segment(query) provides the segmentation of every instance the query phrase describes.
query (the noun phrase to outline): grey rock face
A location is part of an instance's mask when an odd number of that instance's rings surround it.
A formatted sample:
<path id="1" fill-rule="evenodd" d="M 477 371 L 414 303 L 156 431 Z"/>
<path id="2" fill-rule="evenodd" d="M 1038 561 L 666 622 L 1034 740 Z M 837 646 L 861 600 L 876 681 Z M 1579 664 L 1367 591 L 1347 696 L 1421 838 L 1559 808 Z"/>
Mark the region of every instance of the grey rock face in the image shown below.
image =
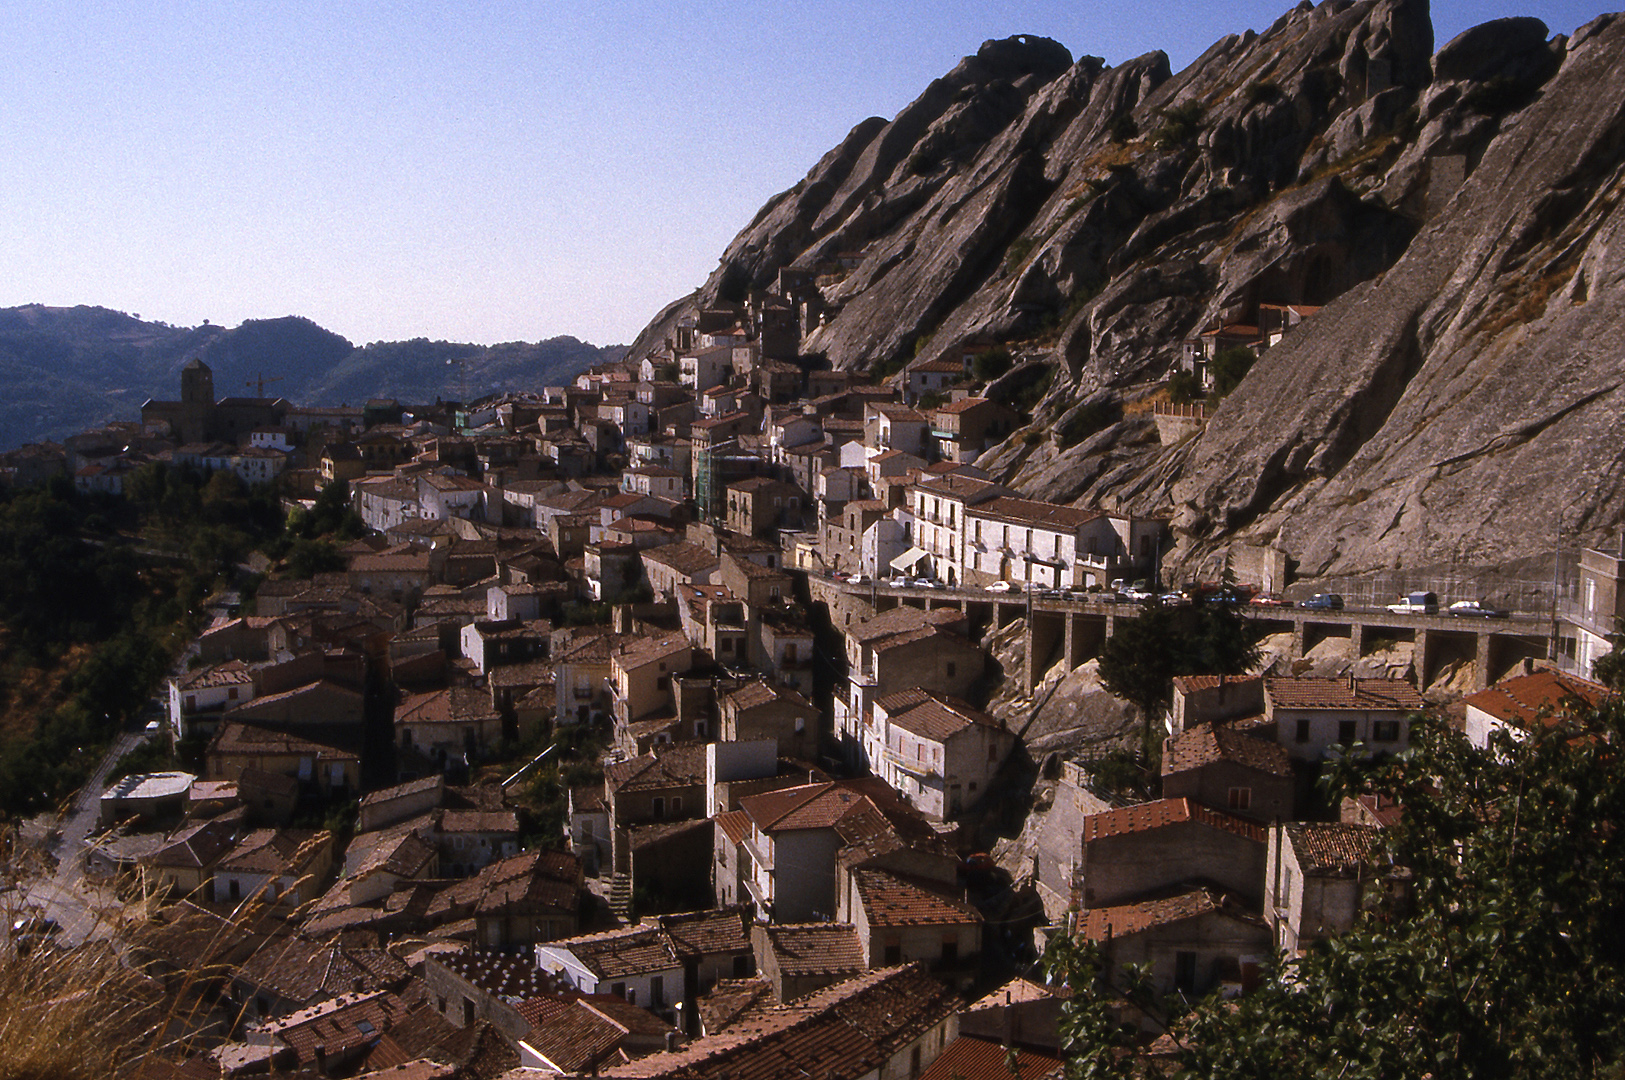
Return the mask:
<path id="1" fill-rule="evenodd" d="M 994 339 L 1056 371 L 1029 427 L 981 458 L 982 468 L 1036 496 L 1173 516 L 1176 562 L 1203 563 L 1237 542 L 1284 547 L 1306 577 L 1445 563 L 1510 564 L 1551 548 L 1556 528 L 1572 541 L 1594 541 L 1618 525 L 1622 477 L 1616 289 L 1622 272 L 1617 194 L 1625 164 L 1625 29 L 1609 15 L 1558 39 L 1537 19 L 1501 19 L 1462 33 L 1436 53 L 1425 0 L 1335 0 L 1293 8 L 1264 31 L 1227 36 L 1178 74 L 1158 52 L 1112 67 L 1034 38 L 987 43 L 890 121 L 869 119 L 736 238 L 699 302 L 769 283 L 780 266 L 819 267 L 855 253 L 857 265 L 825 290 L 827 321 L 802 343 L 843 368 L 954 354 L 964 341 Z M 1181 342 L 1220 322 L 1249 320 L 1261 302 L 1325 306 L 1268 352 L 1194 440 L 1162 447 L 1144 415 L 1180 357 Z M 1123 405 L 1121 423 L 1070 446 L 1052 436 L 1081 403 L 1108 399 Z"/>

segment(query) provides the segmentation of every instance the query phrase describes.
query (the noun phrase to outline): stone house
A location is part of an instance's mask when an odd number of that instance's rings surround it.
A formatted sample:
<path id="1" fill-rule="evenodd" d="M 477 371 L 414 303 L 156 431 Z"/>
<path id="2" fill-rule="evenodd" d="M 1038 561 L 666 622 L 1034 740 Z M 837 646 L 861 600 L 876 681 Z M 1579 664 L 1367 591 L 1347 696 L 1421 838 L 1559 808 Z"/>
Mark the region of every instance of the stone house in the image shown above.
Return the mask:
<path id="1" fill-rule="evenodd" d="M 342 797 L 360 789 L 359 752 L 341 746 L 318 742 L 300 734 L 236 722 L 225 722 L 206 750 L 206 774 L 209 779 L 237 779 L 246 768 L 295 777 L 303 791 L 320 791 L 328 797 Z"/>
<path id="2" fill-rule="evenodd" d="M 873 699 L 872 724 L 866 724 L 863 733 L 865 756 L 880 776 L 925 816 L 938 822 L 957 816 L 979 801 L 1016 742 L 1004 723 L 950 695 L 936 695 L 917 687 Z"/>
<path id="3" fill-rule="evenodd" d="M 1273 932 L 1276 947 L 1289 955 L 1299 955 L 1315 943 L 1352 929 L 1359 912 L 1364 893 L 1378 880 L 1379 872 L 1372 864 L 1379 830 L 1371 826 L 1336 822 L 1286 823 L 1274 823 L 1269 829 L 1264 916 Z"/>
<path id="4" fill-rule="evenodd" d="M 679 632 L 632 638 L 612 648 L 610 657 L 612 700 L 612 710 L 618 725 L 625 725 L 660 711 L 670 711 L 673 706 L 673 678 L 691 667 L 692 648 L 687 638 Z"/>
<path id="5" fill-rule="evenodd" d="M 1177 736 L 1187 728 L 1200 724 L 1262 717 L 1264 709 L 1263 675 L 1228 676 L 1224 675 L 1176 676 L 1172 681 L 1172 697 L 1169 714 L 1169 731 Z"/>
<path id="6" fill-rule="evenodd" d="M 215 865 L 213 871 L 213 894 L 217 901 L 230 904 L 249 897 L 284 908 L 294 908 L 313 900 L 324 890 L 334 862 L 333 837 L 329 832 L 288 831 L 259 829 L 246 834 Z"/>
<path id="7" fill-rule="evenodd" d="M 1295 780 L 1288 753 L 1277 742 L 1254 736 L 1231 725 L 1206 723 L 1190 727 L 1166 740 L 1162 761 L 1162 795 L 1167 798 L 1189 798 L 1197 804 L 1260 822 L 1290 820 L 1294 815 Z"/>
<path id="8" fill-rule="evenodd" d="M 1163 898 L 1092 908 L 1078 916 L 1078 932 L 1100 947 L 1117 979 L 1128 964 L 1148 967 L 1153 990 L 1160 996 L 1180 994 L 1193 1001 L 1217 989 L 1231 997 L 1253 984 L 1270 950 L 1269 930 L 1261 918 L 1222 893 L 1206 888 L 1197 888 Z M 1127 1011 L 1121 1018 L 1151 1031 L 1158 1028 L 1154 1020 Z"/>
<path id="9" fill-rule="evenodd" d="M 730 531 L 747 536 L 768 536 L 778 529 L 800 527 L 803 523 L 803 512 L 807 499 L 806 492 L 794 485 L 767 477 L 756 477 L 728 485 L 726 491 L 725 518 L 726 526 Z"/>
<path id="10" fill-rule="evenodd" d="M 842 906 L 850 911 L 864 961 L 867 967 L 889 967 L 904 963 L 923 962 L 939 979 L 963 989 L 968 988 L 977 970 L 982 941 L 983 918 L 972 905 L 885 870 L 860 869 L 847 876 L 851 893 Z"/>
<path id="11" fill-rule="evenodd" d="M 232 660 L 199 668 L 169 679 L 169 724 L 176 740 L 198 734 L 212 734 L 218 729 L 221 718 L 227 709 L 252 700 L 256 692 L 253 674 L 241 660 Z"/>
<path id="12" fill-rule="evenodd" d="M 1361 743 L 1368 753 L 1382 755 L 1401 752 L 1409 746 L 1409 717 L 1427 707 L 1416 687 L 1399 679 L 1362 679 L 1351 676 L 1341 678 L 1273 677 L 1264 679 L 1265 716 L 1275 727 L 1277 740 L 1295 761 L 1318 761 L 1327 758 L 1337 746 L 1348 748 Z"/>
<path id="13" fill-rule="evenodd" d="M 757 968 L 773 989 L 775 1000 L 789 1003 L 832 984 L 860 975 L 870 969 L 856 930 L 850 923 L 817 922 L 798 924 L 755 924 L 750 928 Z"/>
<path id="14" fill-rule="evenodd" d="M 1527 675 L 1512 677 L 1462 700 L 1465 711 L 1464 731 L 1471 745 L 1482 748 L 1487 746 L 1492 732 L 1505 729 L 1518 736 L 1533 730 L 1536 725 L 1595 708 L 1613 694 L 1609 688 L 1599 683 L 1553 669 L 1543 669 Z"/>
<path id="15" fill-rule="evenodd" d="M 1128 903 L 1155 892 L 1188 883 L 1209 883 L 1256 905 L 1262 901 L 1266 858 L 1264 829 L 1253 822 L 1192 803 L 1188 798 L 1165 799 L 1092 814 L 1084 819 L 1080 840 L 1077 873 L 1082 908 L 1091 909 Z"/>
<path id="16" fill-rule="evenodd" d="M 796 760 L 811 760 L 817 748 L 819 712 L 813 704 L 794 690 L 762 680 L 753 680 L 739 689 L 718 697 L 719 741 L 735 742 L 769 739 L 775 742 L 780 757 Z"/>
<path id="17" fill-rule="evenodd" d="M 503 736 L 503 718 L 491 703 L 489 692 L 478 688 L 461 686 L 405 696 L 396 708 L 394 719 L 395 742 L 398 748 L 411 750 L 441 769 L 453 763 L 469 765 L 484 759 L 497 751 Z"/>

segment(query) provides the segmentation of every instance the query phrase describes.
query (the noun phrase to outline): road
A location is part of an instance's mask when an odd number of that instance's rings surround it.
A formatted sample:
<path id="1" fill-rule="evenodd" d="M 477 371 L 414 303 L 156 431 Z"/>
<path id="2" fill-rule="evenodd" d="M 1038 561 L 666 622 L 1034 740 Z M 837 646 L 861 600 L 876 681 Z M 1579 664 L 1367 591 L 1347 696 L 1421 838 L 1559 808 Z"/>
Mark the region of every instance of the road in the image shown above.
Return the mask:
<path id="1" fill-rule="evenodd" d="M 109 889 L 88 880 L 85 871 L 85 841 L 97 828 L 100 810 L 100 796 L 119 760 L 148 739 L 144 729 L 147 720 L 164 717 L 167 709 L 167 681 L 157 689 L 147 705 L 109 747 L 89 780 L 75 795 L 69 811 L 59 824 L 49 849 L 57 864 L 52 872 L 18 884 L 18 895 L 13 902 L 18 914 L 36 912 L 55 921 L 62 929 L 54 938 L 59 945 L 70 947 L 91 939 L 110 936 L 116 927 L 116 913 L 123 903 Z M 197 649 L 196 642 L 190 644 L 170 671 L 173 676 L 184 672 Z M 224 621 L 224 613 L 216 612 L 211 625 Z"/>

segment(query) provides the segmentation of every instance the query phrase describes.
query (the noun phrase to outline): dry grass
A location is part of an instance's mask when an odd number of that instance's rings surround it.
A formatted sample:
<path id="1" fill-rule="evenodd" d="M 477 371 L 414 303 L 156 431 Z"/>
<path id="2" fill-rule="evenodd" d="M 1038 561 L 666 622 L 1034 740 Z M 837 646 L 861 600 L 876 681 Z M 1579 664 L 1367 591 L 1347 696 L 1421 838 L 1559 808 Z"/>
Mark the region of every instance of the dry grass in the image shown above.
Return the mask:
<path id="1" fill-rule="evenodd" d="M 0 960 L 0 1080 L 76 1080 L 114 1076 L 118 1066 L 149 1046 L 158 1021 L 158 1003 L 149 999 L 145 980 L 121 966 L 116 955 L 106 947 L 86 946 L 64 952 L 45 948 L 23 955 L 8 945 Z"/>

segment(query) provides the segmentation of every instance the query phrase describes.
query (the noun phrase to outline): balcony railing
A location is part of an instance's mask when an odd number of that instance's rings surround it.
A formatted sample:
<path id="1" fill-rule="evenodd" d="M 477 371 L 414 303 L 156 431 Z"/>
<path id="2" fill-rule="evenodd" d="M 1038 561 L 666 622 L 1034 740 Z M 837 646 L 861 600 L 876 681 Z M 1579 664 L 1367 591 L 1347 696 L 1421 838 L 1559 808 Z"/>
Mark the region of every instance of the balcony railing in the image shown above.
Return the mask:
<path id="1" fill-rule="evenodd" d="M 888 747 L 883 750 L 884 759 L 903 771 L 922 779 L 937 779 L 938 774 L 934 766 L 905 756 Z"/>

